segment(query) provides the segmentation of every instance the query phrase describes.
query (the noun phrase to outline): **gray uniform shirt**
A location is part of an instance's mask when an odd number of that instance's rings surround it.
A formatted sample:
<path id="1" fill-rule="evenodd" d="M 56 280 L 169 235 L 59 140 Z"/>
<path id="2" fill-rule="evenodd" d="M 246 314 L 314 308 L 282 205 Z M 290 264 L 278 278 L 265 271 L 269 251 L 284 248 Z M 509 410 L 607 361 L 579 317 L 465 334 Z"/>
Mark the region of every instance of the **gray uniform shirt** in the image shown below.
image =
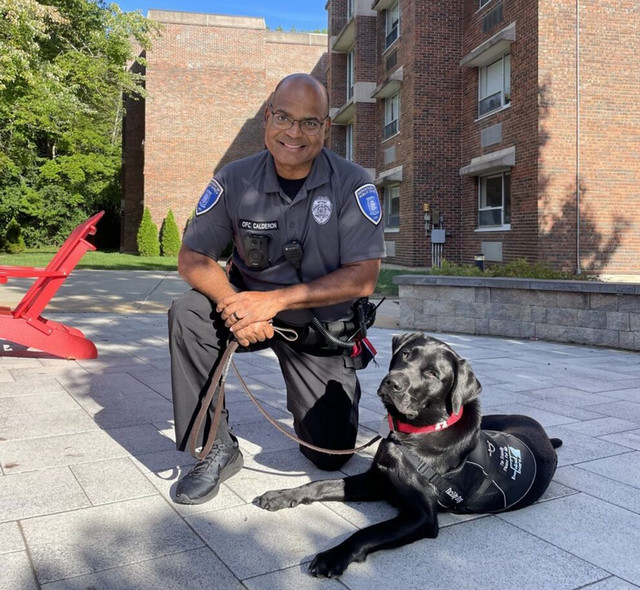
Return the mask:
<path id="1" fill-rule="evenodd" d="M 267 150 L 227 165 L 214 176 L 197 205 L 196 214 L 186 230 L 183 241 L 190 249 L 217 260 L 230 241 L 234 243 L 233 261 L 243 278 L 247 290 L 267 291 L 301 282 L 295 268 L 283 255 L 283 245 L 293 240 L 299 241 L 303 248 L 301 271 L 305 283 L 326 275 L 346 264 L 366 260 L 383 258 L 385 254 L 382 214 L 376 189 L 364 169 L 324 148 L 313 163 L 307 179 L 295 198 L 291 199 L 282 191 L 276 173 L 273 157 Z M 245 238 L 250 235 L 268 235 L 268 252 L 269 266 L 263 270 L 250 269 L 245 262 Z M 352 301 L 314 309 L 321 321 L 332 321 L 349 317 Z M 278 315 L 282 320 L 295 324 L 307 323 L 310 316 L 303 310 L 288 310 Z"/>

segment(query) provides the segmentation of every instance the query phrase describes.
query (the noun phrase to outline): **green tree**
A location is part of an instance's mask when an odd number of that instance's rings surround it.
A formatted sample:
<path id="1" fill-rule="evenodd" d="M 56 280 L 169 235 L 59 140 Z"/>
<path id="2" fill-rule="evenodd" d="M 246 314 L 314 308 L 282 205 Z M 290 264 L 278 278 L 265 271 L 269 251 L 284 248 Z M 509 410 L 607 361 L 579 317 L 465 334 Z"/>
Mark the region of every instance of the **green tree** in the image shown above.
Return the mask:
<path id="1" fill-rule="evenodd" d="M 160 246 L 157 226 L 153 221 L 149 209 L 145 207 L 139 228 L 137 234 L 137 245 L 140 256 L 148 257 L 160 255 Z"/>
<path id="2" fill-rule="evenodd" d="M 7 227 L 4 243 L 5 251 L 12 254 L 16 254 L 25 250 L 25 243 L 22 235 L 20 226 L 16 220 L 12 218 Z"/>
<path id="3" fill-rule="evenodd" d="M 167 216 L 163 222 L 160 233 L 160 238 L 161 252 L 162 256 L 175 256 L 177 255 L 181 245 L 181 240 L 179 230 L 175 218 L 171 209 L 169 209 Z"/>
<path id="4" fill-rule="evenodd" d="M 25 231 L 27 246 L 63 239 L 73 217 L 82 219 L 102 208 L 114 211 L 118 209 L 121 156 L 121 130 L 124 94 L 143 96 L 142 78 L 128 67 L 135 61 L 144 62 L 138 55 L 149 46 L 157 27 L 139 13 L 122 13 L 117 5 L 93 0 L 0 0 L 0 187 L 12 194 L 11 210 L 7 207 L 0 208 L 0 227 L 14 215 Z"/>

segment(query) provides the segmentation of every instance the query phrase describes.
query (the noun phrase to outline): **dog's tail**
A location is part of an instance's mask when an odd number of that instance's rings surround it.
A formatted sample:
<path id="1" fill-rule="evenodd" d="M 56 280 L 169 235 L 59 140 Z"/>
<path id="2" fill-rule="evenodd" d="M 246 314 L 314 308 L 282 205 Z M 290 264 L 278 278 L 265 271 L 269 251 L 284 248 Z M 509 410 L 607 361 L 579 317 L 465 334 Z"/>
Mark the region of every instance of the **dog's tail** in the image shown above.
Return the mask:
<path id="1" fill-rule="evenodd" d="M 554 449 L 556 449 L 563 445 L 563 441 L 561 439 L 557 438 L 550 438 L 551 443 Z"/>

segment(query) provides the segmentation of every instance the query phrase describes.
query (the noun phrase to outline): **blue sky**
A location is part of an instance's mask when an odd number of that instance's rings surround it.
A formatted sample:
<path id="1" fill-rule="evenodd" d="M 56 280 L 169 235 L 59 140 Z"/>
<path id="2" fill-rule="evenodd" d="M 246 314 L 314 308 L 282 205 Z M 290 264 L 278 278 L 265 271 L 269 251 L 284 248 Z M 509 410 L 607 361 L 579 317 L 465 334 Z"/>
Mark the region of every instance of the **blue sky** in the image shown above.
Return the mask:
<path id="1" fill-rule="evenodd" d="M 139 10 L 146 16 L 149 9 L 156 9 L 243 16 L 264 17 L 267 27 L 274 30 L 279 26 L 288 31 L 293 27 L 299 31 L 308 31 L 327 28 L 327 14 L 325 10 L 326 0 L 111 0 L 119 5 L 123 12 Z"/>

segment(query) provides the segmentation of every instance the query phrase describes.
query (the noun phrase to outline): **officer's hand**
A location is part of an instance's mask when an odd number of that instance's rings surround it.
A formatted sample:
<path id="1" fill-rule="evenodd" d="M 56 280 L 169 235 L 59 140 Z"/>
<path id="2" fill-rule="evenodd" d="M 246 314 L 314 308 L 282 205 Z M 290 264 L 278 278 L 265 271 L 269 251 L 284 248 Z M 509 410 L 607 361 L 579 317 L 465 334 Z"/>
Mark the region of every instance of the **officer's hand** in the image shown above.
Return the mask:
<path id="1" fill-rule="evenodd" d="M 233 328 L 234 332 L 241 331 L 249 325 L 270 320 L 280 311 L 277 296 L 272 292 L 243 291 L 227 296 L 218 302 L 217 309 L 228 328 Z"/>
<path id="2" fill-rule="evenodd" d="M 238 329 L 232 328 L 231 330 L 239 344 L 244 347 L 270 339 L 274 336 L 274 331 L 272 325 L 268 322 L 257 322 L 244 328 Z"/>

